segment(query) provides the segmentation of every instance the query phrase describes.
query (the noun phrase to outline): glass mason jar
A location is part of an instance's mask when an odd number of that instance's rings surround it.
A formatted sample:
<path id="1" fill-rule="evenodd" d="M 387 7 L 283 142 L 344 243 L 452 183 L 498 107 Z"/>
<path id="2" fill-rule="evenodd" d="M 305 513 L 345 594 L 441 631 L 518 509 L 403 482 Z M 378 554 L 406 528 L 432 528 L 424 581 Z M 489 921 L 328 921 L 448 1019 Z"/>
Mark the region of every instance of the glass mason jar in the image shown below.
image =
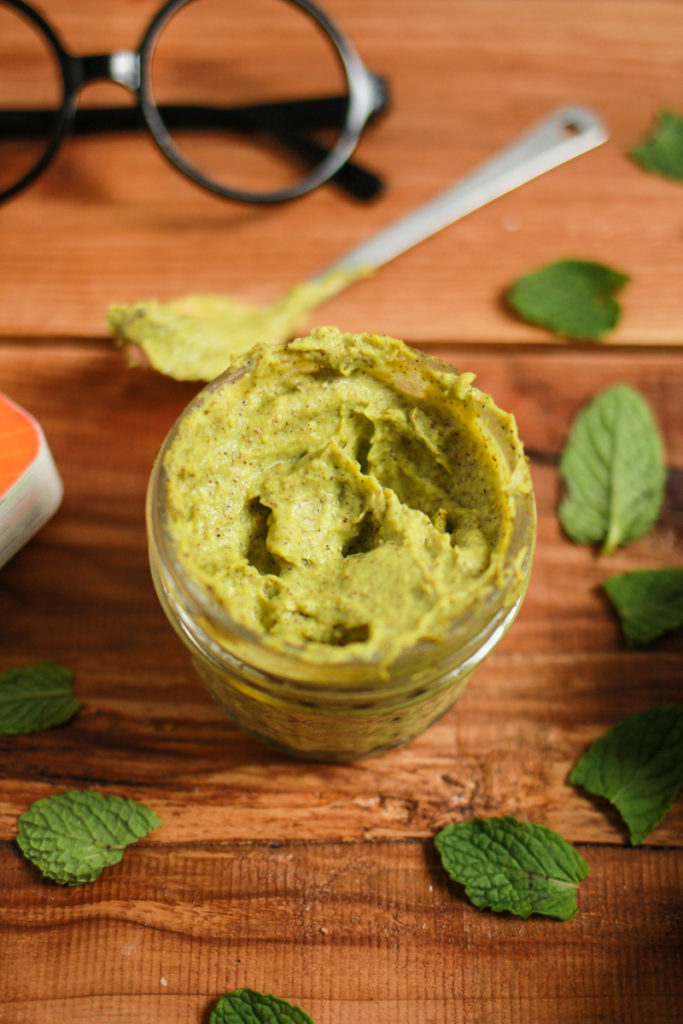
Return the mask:
<path id="1" fill-rule="evenodd" d="M 360 658 L 321 664 L 304 659 L 294 649 L 276 648 L 232 617 L 204 586 L 194 579 L 177 557 L 167 523 L 167 472 L 164 461 L 183 421 L 215 388 L 229 388 L 236 375 L 227 373 L 206 387 L 181 415 L 164 442 L 151 473 L 147 499 L 147 525 L 152 578 L 162 606 L 170 622 L 190 652 L 196 670 L 220 706 L 243 729 L 281 751 L 298 758 L 322 761 L 349 761 L 381 753 L 411 740 L 443 716 L 461 696 L 471 674 L 507 632 L 521 605 L 530 576 L 536 531 L 536 511 L 531 488 L 515 493 L 512 525 L 507 534 L 499 586 L 487 588 L 454 618 L 440 640 L 420 640 L 389 664 Z M 498 456 L 512 463 L 519 459 L 492 412 L 484 406 L 479 414 L 488 421 L 485 428 L 496 440 Z M 417 354 L 434 365 L 436 361 Z"/>

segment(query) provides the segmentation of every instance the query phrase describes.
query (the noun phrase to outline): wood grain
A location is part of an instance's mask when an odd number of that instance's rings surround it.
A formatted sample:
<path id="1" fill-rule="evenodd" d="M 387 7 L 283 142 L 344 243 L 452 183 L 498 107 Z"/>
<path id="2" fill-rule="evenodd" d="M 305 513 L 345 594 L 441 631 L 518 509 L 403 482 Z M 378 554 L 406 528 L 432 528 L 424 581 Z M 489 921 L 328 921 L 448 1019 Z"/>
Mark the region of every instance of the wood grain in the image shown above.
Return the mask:
<path id="1" fill-rule="evenodd" d="M 4 667 L 49 657 L 73 667 L 84 709 L 71 725 L 33 736 L 5 739 L 0 745 L 0 770 L 5 775 L 0 806 L 0 836 L 12 838 L 17 815 L 35 799 L 61 787 L 95 785 L 142 799 L 156 808 L 165 825 L 150 842 L 311 839 L 340 840 L 431 836 L 446 821 L 475 814 L 511 813 L 539 820 L 577 841 L 624 842 L 624 830 L 616 818 L 566 785 L 566 775 L 589 742 L 624 715 L 680 698 L 682 635 L 673 633 L 645 652 L 625 651 L 616 620 L 600 589 L 606 575 L 636 567 L 680 564 L 683 545 L 683 418 L 679 401 L 683 379 L 683 358 L 679 353 L 547 350 L 515 353 L 453 346 L 440 353 L 461 367 L 478 371 L 480 383 L 516 414 L 529 449 L 539 512 L 539 537 L 532 580 L 522 612 L 502 645 L 476 673 L 463 700 L 439 723 L 406 749 L 352 766 L 302 765 L 282 759 L 232 726 L 208 697 L 159 607 L 149 578 L 143 511 L 147 478 L 156 450 L 181 407 L 197 389 L 142 371 L 126 370 L 119 354 L 106 346 L 16 345 L 0 353 L 0 371 L 11 393 L 40 418 L 65 481 L 65 501 L 56 518 L 3 570 L 0 606 L 5 638 L 0 664 Z M 665 436 L 670 470 L 667 505 L 653 534 L 606 560 L 564 538 L 557 522 L 557 459 L 576 409 L 594 392 L 619 378 L 634 381 L 652 403 Z M 680 841 L 683 808 L 680 804 L 656 835 L 656 843 L 673 846 Z"/>
<path id="2" fill-rule="evenodd" d="M 579 890 L 580 913 L 568 924 L 533 918 L 525 921 L 475 910 L 446 878 L 431 844 L 401 841 L 357 844 L 217 845 L 153 849 L 142 845 L 128 851 L 123 863 L 90 886 L 67 890 L 39 884 L 14 850 L 0 847 L 0 883 L 7 895 L 0 910 L 0 923 L 8 939 L 0 985 L 1 1024 L 47 1024 L 136 1021 L 154 1024 L 205 1022 L 220 993 L 242 986 L 271 991 L 302 1006 L 317 1024 L 401 1024 L 482 1023 L 585 1024 L 605 1020 L 634 1024 L 676 1024 L 680 1018 L 681 863 L 677 852 L 578 847 L 592 871 Z"/>
<path id="3" fill-rule="evenodd" d="M 222 201 L 188 184 L 145 138 L 82 138 L 69 140 L 51 169 L 32 189 L 3 208 L 0 241 L 0 336 L 104 336 L 107 305 L 152 297 L 168 298 L 194 291 L 217 291 L 266 302 L 464 175 L 556 106 L 575 101 L 595 108 L 607 122 L 612 136 L 606 145 L 485 208 L 427 242 L 325 305 L 317 320 L 352 330 L 376 329 L 413 341 L 546 342 L 547 333 L 516 321 L 501 305 L 500 296 L 519 275 L 542 263 L 569 256 L 602 260 L 633 278 L 623 296 L 625 313 L 612 342 L 634 344 L 680 344 L 683 340 L 683 314 L 680 185 L 643 173 L 625 153 L 650 130 L 658 109 L 680 106 L 680 54 L 683 49 L 683 24 L 678 3 L 671 0 L 458 0 L 329 0 L 328 9 L 351 36 L 368 65 L 391 78 L 393 97 L 391 113 L 367 132 L 357 157 L 387 177 L 387 193 L 371 206 L 355 204 L 327 186 L 299 202 L 265 210 Z M 85 0 L 50 0 L 45 10 L 74 53 L 135 46 L 157 0 L 116 1 L 94 11 Z M 94 85 L 83 95 L 84 102 L 116 102 L 123 94 L 113 85 Z"/>
<path id="4" fill-rule="evenodd" d="M 682 800 L 640 848 L 632 849 L 617 814 L 568 785 L 568 772 L 589 743 L 626 714 L 681 697 L 683 633 L 671 633 L 643 652 L 628 652 L 600 586 L 607 575 L 633 568 L 683 565 L 683 244 L 680 185 L 646 175 L 625 155 L 663 106 L 680 110 L 681 4 L 672 0 L 326 0 L 325 7 L 351 35 L 368 64 L 392 79 L 393 110 L 362 139 L 357 158 L 388 176 L 387 193 L 365 208 L 324 187 L 300 202 L 265 211 L 222 202 L 191 187 L 144 138 L 71 138 L 43 180 L 0 211 L 0 388 L 39 419 L 65 482 L 59 513 L 0 573 L 0 670 L 52 657 L 73 668 L 83 708 L 70 724 L 31 736 L 0 738 L 0 1024 L 206 1024 L 220 993 L 245 984 L 300 1003 L 318 1024 L 678 1024 L 683 990 L 681 943 Z M 317 321 L 396 334 L 478 375 L 478 383 L 515 414 L 528 451 L 539 511 L 538 543 L 531 585 L 521 613 L 501 645 L 477 671 L 460 703 L 420 739 L 384 757 L 344 766 L 302 764 L 282 758 L 232 726 L 208 696 L 156 601 L 147 564 L 143 501 L 152 460 L 168 429 L 197 388 L 126 367 L 106 337 L 105 314 L 109 302 L 218 290 L 265 302 L 460 177 L 553 107 L 570 100 L 593 106 L 610 125 L 610 143 L 469 217 L 326 304 Z M 621 379 L 634 383 L 651 403 L 665 439 L 669 472 L 665 507 L 653 533 L 607 559 L 569 542 L 558 525 L 558 459 L 574 414 L 593 394 Z M 580 913 L 569 923 L 478 912 L 443 875 L 431 838 L 449 820 L 508 813 L 556 828 L 586 856 L 592 871 L 579 890 Z M 17 817 L 39 796 L 85 787 L 142 799 L 164 822 L 92 885 L 68 889 L 44 881 L 15 846 Z M 568 344 L 513 319 L 500 298 L 510 281 L 537 264 L 566 256 L 603 260 L 630 274 L 621 324 L 604 346 Z M 158 0 L 44 0 L 41 6 L 73 52 L 93 53 L 134 47 Z M 90 87 L 83 102 L 116 102 L 123 94 L 102 84 Z"/>

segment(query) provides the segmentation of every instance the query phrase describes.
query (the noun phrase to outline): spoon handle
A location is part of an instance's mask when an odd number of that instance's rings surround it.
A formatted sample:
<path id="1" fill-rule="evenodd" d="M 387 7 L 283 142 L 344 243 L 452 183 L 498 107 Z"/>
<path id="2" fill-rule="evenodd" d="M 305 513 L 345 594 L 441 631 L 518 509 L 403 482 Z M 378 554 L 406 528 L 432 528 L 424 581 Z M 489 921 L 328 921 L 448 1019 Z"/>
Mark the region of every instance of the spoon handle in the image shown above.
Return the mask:
<path id="1" fill-rule="evenodd" d="M 559 109 L 533 127 L 516 141 L 487 161 L 472 173 L 409 214 L 352 250 L 316 276 L 317 280 L 339 270 L 352 271 L 364 268 L 375 269 L 467 214 L 557 166 L 603 143 L 608 137 L 608 131 L 600 118 L 588 109 L 578 106 L 567 106 Z"/>

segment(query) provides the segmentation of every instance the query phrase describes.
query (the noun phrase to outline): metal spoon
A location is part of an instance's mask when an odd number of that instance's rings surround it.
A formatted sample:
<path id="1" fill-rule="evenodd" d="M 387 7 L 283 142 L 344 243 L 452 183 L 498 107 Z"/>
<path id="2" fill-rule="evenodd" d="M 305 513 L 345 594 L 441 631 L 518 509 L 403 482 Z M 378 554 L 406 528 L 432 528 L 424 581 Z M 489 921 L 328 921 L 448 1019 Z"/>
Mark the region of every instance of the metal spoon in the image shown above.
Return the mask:
<path id="1" fill-rule="evenodd" d="M 533 127 L 516 141 L 430 201 L 396 222 L 350 252 L 315 276 L 314 280 L 319 280 L 338 270 L 353 271 L 365 266 L 375 269 L 469 213 L 557 166 L 600 145 L 608 139 L 607 129 L 599 117 L 588 109 L 578 106 L 567 106 L 559 109 Z"/>
<path id="2" fill-rule="evenodd" d="M 257 341 L 282 342 L 296 333 L 305 317 L 318 305 L 428 237 L 502 195 L 608 140 L 607 128 L 595 113 L 578 105 L 559 108 L 465 178 L 355 248 L 268 307 L 252 307 L 221 296 L 192 296 L 165 304 L 150 302 L 109 308 L 108 326 L 120 344 L 127 347 L 132 362 L 148 362 L 158 371 L 180 379 L 211 380 L 225 369 L 234 355 L 251 347 Z"/>

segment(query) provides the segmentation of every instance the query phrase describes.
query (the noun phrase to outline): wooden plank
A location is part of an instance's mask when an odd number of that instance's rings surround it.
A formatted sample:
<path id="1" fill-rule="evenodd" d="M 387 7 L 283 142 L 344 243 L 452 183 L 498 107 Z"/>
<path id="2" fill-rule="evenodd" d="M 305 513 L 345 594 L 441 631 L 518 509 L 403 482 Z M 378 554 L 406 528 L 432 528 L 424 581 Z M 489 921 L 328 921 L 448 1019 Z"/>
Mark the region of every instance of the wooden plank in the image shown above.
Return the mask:
<path id="1" fill-rule="evenodd" d="M 390 78 L 394 97 L 390 114 L 367 131 L 357 158 L 388 177 L 387 194 L 370 206 L 357 205 L 327 187 L 297 203 L 263 210 L 222 201 L 188 184 L 145 139 L 96 137 L 69 140 L 50 171 L 30 190 L 4 207 L 0 257 L 0 336 L 104 336 L 106 309 L 111 302 L 173 297 L 193 291 L 226 292 L 265 303 L 465 174 L 556 106 L 574 101 L 594 107 L 608 123 L 612 140 L 605 146 L 486 208 L 421 246 L 324 306 L 313 320 L 356 330 L 378 329 L 414 341 L 546 342 L 546 332 L 518 322 L 500 305 L 501 294 L 520 274 L 542 263 L 572 255 L 614 264 L 633 278 L 623 296 L 625 317 L 609 343 L 679 345 L 683 340 L 683 306 L 681 302 L 680 185 L 641 172 L 625 152 L 649 131 L 658 110 L 680 104 L 680 53 L 683 48 L 683 24 L 678 3 L 667 0 L 594 0 L 569 3 L 532 0 L 392 0 L 391 5 L 352 0 L 330 0 L 329 10 L 351 36 L 368 64 Z M 158 1 L 109 4 L 94 16 L 87 0 L 51 0 L 48 14 L 75 53 L 134 46 Z M 112 85 L 90 87 L 83 102 L 117 102 L 121 95 Z"/>
<path id="2" fill-rule="evenodd" d="M 51 656 L 74 668 L 83 709 L 70 724 L 32 736 L 0 738 L 0 1024 L 205 1024 L 220 993 L 245 984 L 299 1002 L 318 1024 L 594 1024 L 677 1024 L 681 1017 L 681 799 L 643 846 L 633 850 L 615 812 L 568 786 L 567 773 L 587 744 L 623 715 L 680 697 L 683 633 L 671 634 L 640 654 L 626 651 L 600 585 L 613 571 L 683 563 L 683 306 L 681 302 L 680 185 L 644 174 L 625 155 L 663 106 L 680 110 L 681 4 L 676 0 L 325 0 L 324 6 L 351 35 L 369 66 L 391 78 L 393 108 L 362 139 L 357 158 L 388 176 L 386 196 L 364 208 L 326 187 L 298 203 L 263 210 L 222 202 L 188 185 L 143 138 L 70 139 L 45 178 L 0 213 L 0 387 L 40 419 L 65 482 L 65 501 L 54 519 L 0 573 L 0 670 Z M 105 338 L 108 303 L 215 290 L 265 302 L 460 177 L 553 107 L 575 101 L 594 107 L 610 125 L 609 144 L 474 214 L 326 304 L 310 321 L 396 334 L 477 373 L 480 385 L 516 415 L 530 458 L 539 511 L 539 539 L 531 587 L 517 623 L 473 679 L 461 703 L 415 743 L 383 757 L 348 766 L 301 764 L 276 755 L 232 726 L 208 697 L 157 603 L 147 565 L 143 502 L 151 462 L 167 430 L 197 387 L 126 369 Z M 559 529 L 557 461 L 574 413 L 594 392 L 620 379 L 634 382 L 651 402 L 665 437 L 669 475 L 665 508 L 651 535 L 605 560 L 570 543 Z M 437 828 L 464 817 L 507 813 L 555 827 L 579 847 L 592 871 L 579 890 L 580 913 L 568 924 L 478 912 L 446 878 L 431 842 Z M 34 799 L 67 789 L 89 787 L 142 799 L 164 822 L 94 884 L 70 889 L 47 882 L 23 859 L 15 843 L 17 817 Z M 532 266 L 567 256 L 602 260 L 630 274 L 621 324 L 604 346 L 568 345 L 514 319 L 500 300 L 507 285 Z M 40 5 L 74 53 L 98 53 L 134 47 L 160 0 L 50 1 Z M 101 83 L 83 93 L 83 103 L 127 101 L 120 89 Z"/>
<path id="3" fill-rule="evenodd" d="M 194 679 L 181 649 L 169 653 L 161 646 L 159 659 L 176 659 L 180 665 L 160 672 L 137 662 L 127 669 L 105 650 L 96 657 L 71 656 L 62 660 L 77 665 L 78 692 L 87 707 L 69 727 L 32 737 L 3 741 L 0 747 L 0 835 L 8 839 L 16 836 L 16 818 L 36 799 L 67 789 L 93 787 L 142 800 L 155 809 L 165 824 L 149 841 L 153 843 L 233 840 L 364 839 L 432 836 L 441 825 L 477 815 L 512 814 L 556 828 L 572 840 L 623 843 L 627 837 L 618 816 L 603 801 L 593 801 L 567 784 L 567 774 L 589 743 L 626 714 L 680 699 L 680 650 L 654 659 L 594 658 L 496 654 L 478 673 L 456 709 L 407 747 L 379 758 L 342 766 L 288 762 L 226 722 Z M 683 807 L 680 800 L 647 842 L 669 847 L 680 844 Z"/>
<path id="4" fill-rule="evenodd" d="M 624 830 L 616 818 L 566 785 L 566 774 L 589 742 L 624 715 L 680 698 L 682 634 L 671 634 L 643 653 L 624 651 L 616 621 L 599 590 L 606 575 L 638 566 L 680 564 L 682 526 L 680 476 L 683 466 L 683 422 L 680 401 L 683 356 L 670 352 L 553 349 L 518 353 L 453 347 L 443 353 L 463 368 L 474 368 L 501 403 L 519 413 L 520 429 L 536 454 L 531 461 L 539 508 L 539 539 L 532 581 L 523 610 L 504 642 L 476 674 L 458 707 L 406 749 L 352 766 L 300 765 L 273 754 L 229 724 L 194 677 L 186 652 L 162 615 L 149 578 L 143 515 L 146 480 L 156 449 L 180 408 L 196 389 L 148 373 L 123 369 L 119 355 L 102 345 L 16 345 L 0 351 L 0 376 L 7 391 L 41 420 L 65 481 L 65 502 L 56 517 L 2 572 L 0 580 L 0 669 L 51 657 L 73 667 L 84 709 L 68 727 L 0 741 L 0 837 L 12 839 L 17 816 L 35 799 L 59 789 L 92 785 L 144 799 L 165 821 L 150 843 L 234 840 L 328 839 L 341 840 L 429 836 L 446 821 L 474 814 L 511 813 L 544 822 L 576 841 L 624 842 Z M 577 405 L 599 388 L 618 379 L 634 380 L 652 401 L 666 437 L 672 484 L 663 520 L 649 537 L 605 560 L 566 541 L 557 524 L 558 483 L 554 464 Z M 683 806 L 680 801 L 652 840 L 667 847 L 680 843 Z"/>
<path id="5" fill-rule="evenodd" d="M 271 991 L 302 1006 L 317 1024 L 399 1024 L 482 1023 L 583 1024 L 601 1020 L 637 1024 L 675 1024 L 680 1018 L 680 855 L 676 852 L 579 847 L 592 872 L 579 889 L 579 914 L 567 924 L 540 918 L 520 919 L 476 911 L 447 879 L 430 844 L 381 842 L 357 844 L 230 845 L 151 848 L 143 843 L 127 851 L 123 862 L 92 885 L 69 889 L 41 883 L 13 848 L 0 846 L 1 923 L 5 938 L 0 989 L 1 1024 L 60 1024 L 67 1019 L 74 1024 L 122 1024 L 132 1020 L 153 1024 L 204 1022 L 220 994 L 241 986 Z"/>

